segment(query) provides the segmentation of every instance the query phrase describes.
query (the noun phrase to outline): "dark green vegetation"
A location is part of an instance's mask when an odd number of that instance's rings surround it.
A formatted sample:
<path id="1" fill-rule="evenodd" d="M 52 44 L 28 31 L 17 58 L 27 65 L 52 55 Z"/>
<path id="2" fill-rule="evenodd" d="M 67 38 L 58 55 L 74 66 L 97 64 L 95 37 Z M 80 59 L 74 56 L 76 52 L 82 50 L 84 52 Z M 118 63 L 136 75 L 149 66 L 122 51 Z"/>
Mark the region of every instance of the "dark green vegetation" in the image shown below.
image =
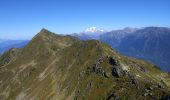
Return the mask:
<path id="1" fill-rule="evenodd" d="M 162 72 L 155 66 L 151 64 L 139 60 L 126 57 L 119 54 L 109 46 L 98 41 L 93 40 L 87 41 L 80 41 L 79 39 L 69 36 L 63 36 L 57 35 L 44 29 L 43 28 L 32 40 L 26 47 L 21 50 L 10 50 L 0 57 L 0 99 L 4 100 L 14 100 L 12 99 L 21 100 L 30 100 L 28 99 L 37 100 L 73 100 L 71 99 L 80 100 L 110 100 L 119 99 L 137 100 L 149 99 L 165 99 L 169 97 L 170 77 L 167 73 Z"/>

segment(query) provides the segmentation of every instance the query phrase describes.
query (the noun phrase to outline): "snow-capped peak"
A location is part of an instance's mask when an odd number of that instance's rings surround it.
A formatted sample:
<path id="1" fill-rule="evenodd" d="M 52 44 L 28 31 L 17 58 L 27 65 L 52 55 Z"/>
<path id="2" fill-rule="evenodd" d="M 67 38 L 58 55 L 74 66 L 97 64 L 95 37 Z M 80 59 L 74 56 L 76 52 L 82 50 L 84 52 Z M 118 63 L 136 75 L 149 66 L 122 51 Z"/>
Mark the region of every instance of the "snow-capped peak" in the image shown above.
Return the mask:
<path id="1" fill-rule="evenodd" d="M 105 32 L 105 30 L 95 27 L 92 27 L 88 28 L 83 32 L 88 33 L 101 33 Z"/>

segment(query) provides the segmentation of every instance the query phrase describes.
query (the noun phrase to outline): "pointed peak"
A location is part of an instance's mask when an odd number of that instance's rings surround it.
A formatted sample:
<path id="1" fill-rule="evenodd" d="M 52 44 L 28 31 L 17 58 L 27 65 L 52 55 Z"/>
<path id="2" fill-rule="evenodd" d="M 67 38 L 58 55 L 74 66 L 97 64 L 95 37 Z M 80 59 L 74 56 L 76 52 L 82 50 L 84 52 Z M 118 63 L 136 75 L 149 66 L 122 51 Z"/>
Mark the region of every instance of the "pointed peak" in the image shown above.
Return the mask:
<path id="1" fill-rule="evenodd" d="M 50 32 L 50 31 L 44 28 L 42 28 L 39 33 L 43 33 Z"/>
<path id="2" fill-rule="evenodd" d="M 44 28 L 43 29 L 42 28 L 38 34 L 40 35 L 43 34 L 43 35 L 48 34 L 52 34 L 50 33 L 55 34 L 53 33 L 48 30 Z"/>
<path id="3" fill-rule="evenodd" d="M 46 37 L 50 36 L 54 36 L 58 35 L 54 33 L 44 28 L 40 30 L 40 32 L 34 37 Z"/>

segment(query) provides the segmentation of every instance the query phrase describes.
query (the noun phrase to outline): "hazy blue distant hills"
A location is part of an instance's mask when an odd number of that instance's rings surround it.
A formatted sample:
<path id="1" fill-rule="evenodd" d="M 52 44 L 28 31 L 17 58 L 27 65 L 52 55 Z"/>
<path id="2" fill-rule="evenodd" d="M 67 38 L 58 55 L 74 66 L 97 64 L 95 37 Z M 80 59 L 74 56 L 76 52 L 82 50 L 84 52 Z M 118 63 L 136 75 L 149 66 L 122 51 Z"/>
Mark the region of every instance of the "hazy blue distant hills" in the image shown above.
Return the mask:
<path id="1" fill-rule="evenodd" d="M 12 48 L 21 48 L 25 46 L 29 41 L 30 40 L 8 40 L 0 39 L 0 54 L 5 53 L 3 52 L 7 51 Z"/>
<path id="2" fill-rule="evenodd" d="M 131 34 L 137 30 L 137 28 L 132 28 L 129 27 L 125 28 L 121 30 L 114 30 L 110 32 L 108 32 L 99 36 L 101 37 L 99 39 L 104 42 L 110 45 L 114 48 L 118 46 L 119 46 L 119 45 L 123 39 L 125 37 Z"/>
<path id="3" fill-rule="evenodd" d="M 170 71 L 170 35 L 170 30 L 169 28 L 159 27 L 148 27 L 135 31 L 135 32 L 124 37 L 121 42 L 116 48 L 122 53 L 126 55 L 138 58 L 141 58 L 149 61 L 159 66 L 161 66 L 161 69 L 166 71 Z M 107 42 L 106 40 L 105 42 Z"/>

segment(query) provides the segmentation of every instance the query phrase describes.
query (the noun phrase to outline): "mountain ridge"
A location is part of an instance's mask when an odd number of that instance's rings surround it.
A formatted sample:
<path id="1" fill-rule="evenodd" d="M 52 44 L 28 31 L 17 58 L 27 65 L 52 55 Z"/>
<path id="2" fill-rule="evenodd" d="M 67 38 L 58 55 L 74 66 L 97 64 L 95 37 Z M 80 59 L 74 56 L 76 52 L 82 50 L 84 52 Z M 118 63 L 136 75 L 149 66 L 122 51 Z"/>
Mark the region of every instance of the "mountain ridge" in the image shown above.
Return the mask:
<path id="1" fill-rule="evenodd" d="M 61 100 L 66 99 L 79 99 L 77 100 L 86 99 L 91 100 L 104 99 L 108 100 L 115 99 L 133 99 L 154 99 L 152 98 L 162 99 L 169 95 L 168 91 L 170 87 L 169 82 L 169 77 L 167 73 L 162 72 L 153 65 L 140 60 L 134 59 L 129 58 L 121 55 L 116 51 L 110 47 L 108 45 L 96 40 L 82 41 L 74 37 L 70 36 L 59 36 L 54 34 L 49 31 L 40 31 L 21 51 L 15 60 L 13 60 L 5 66 L 1 66 L 0 73 L 0 98 L 5 99 L 23 99 L 27 100 L 32 99 L 34 100 L 39 99 L 57 99 Z"/>

